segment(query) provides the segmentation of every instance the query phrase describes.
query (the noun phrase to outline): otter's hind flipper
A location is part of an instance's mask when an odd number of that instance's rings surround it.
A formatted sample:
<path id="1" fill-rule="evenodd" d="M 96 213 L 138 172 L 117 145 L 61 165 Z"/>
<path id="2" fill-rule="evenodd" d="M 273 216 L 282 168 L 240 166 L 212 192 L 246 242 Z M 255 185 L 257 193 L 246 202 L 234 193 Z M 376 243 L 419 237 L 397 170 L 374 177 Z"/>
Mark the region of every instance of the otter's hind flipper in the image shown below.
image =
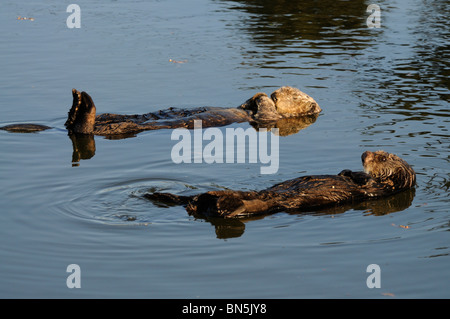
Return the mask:
<path id="1" fill-rule="evenodd" d="M 72 89 L 73 101 L 72 107 L 68 113 L 68 117 L 64 125 L 68 129 L 69 133 L 82 134 L 93 134 L 94 130 L 96 112 L 96 108 L 94 103 L 91 97 L 85 92 L 81 92 L 75 89 Z"/>
<path id="2" fill-rule="evenodd" d="M 154 193 L 148 193 L 144 195 L 144 197 L 151 200 L 165 203 L 170 204 L 183 205 L 187 205 L 193 197 L 189 196 L 182 196 L 169 193 L 162 193 L 156 192 Z"/>

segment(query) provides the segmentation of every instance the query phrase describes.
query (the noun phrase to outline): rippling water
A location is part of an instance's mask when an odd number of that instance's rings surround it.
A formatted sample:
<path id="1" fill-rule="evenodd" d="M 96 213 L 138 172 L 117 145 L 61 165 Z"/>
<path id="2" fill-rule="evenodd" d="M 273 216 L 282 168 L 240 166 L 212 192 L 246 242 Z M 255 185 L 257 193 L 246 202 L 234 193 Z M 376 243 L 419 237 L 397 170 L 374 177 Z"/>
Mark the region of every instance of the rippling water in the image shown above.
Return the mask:
<path id="1" fill-rule="evenodd" d="M 41 4 L 6 1 L 0 13 L 0 65 L 1 125 L 22 122 L 41 123 L 55 128 L 38 134 L 14 134 L 0 131 L 0 207 L 0 297 L 274 298 L 448 298 L 449 266 L 449 87 L 449 7 L 447 1 L 379 1 L 382 27 L 370 29 L 366 25 L 368 1 L 225 1 L 201 0 L 194 4 L 183 1 L 161 1 L 81 1 L 81 29 L 68 29 L 66 6 L 54 0 Z M 99 112 L 140 114 L 168 107 L 237 106 L 258 91 L 269 93 L 283 85 L 296 86 L 316 99 L 324 111 L 314 123 L 297 133 L 280 137 L 279 170 L 275 175 L 260 174 L 260 164 L 174 164 L 170 155 L 174 143 L 168 130 L 146 132 L 132 138 L 113 140 L 98 137 L 76 153 L 63 125 L 71 100 L 70 91 L 73 87 L 90 93 Z M 308 214 L 277 214 L 260 218 L 232 221 L 197 219 L 188 215 L 182 207 L 168 207 L 141 198 L 147 191 L 167 191 L 190 194 L 219 189 L 259 190 L 299 175 L 337 173 L 345 168 L 359 170 L 362 151 L 383 149 L 405 158 L 416 170 L 418 181 L 416 189 L 383 200 Z M 381 289 L 368 289 L 366 266 L 375 263 L 382 269 Z M 82 272 L 80 289 L 66 288 L 67 264 L 78 264 Z M 229 127 L 249 127 L 244 123 Z M 35 20 L 18 20 L 19 16 Z"/>

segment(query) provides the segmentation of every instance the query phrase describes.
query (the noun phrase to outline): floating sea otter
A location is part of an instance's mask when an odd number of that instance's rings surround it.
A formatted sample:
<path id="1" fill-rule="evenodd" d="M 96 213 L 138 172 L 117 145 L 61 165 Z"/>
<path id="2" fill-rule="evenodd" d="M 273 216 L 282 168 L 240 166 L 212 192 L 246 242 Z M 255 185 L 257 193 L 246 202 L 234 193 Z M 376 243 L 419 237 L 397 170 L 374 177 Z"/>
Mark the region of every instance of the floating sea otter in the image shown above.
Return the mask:
<path id="1" fill-rule="evenodd" d="M 169 193 L 155 193 L 143 195 L 148 199 L 181 205 L 185 205 L 189 214 L 194 215 L 213 216 L 227 218 L 243 217 L 284 211 L 288 212 L 295 211 L 310 211 L 350 202 L 359 202 L 370 199 L 384 197 L 413 187 L 416 179 L 414 170 L 406 162 L 396 155 L 381 151 L 372 152 L 367 151 L 362 154 L 362 161 L 365 172 L 353 172 L 349 170 L 344 170 L 337 175 L 321 175 L 305 176 L 283 182 L 261 191 L 213 191 L 193 196 L 181 196 Z"/>
<path id="2" fill-rule="evenodd" d="M 257 127 L 271 127 L 284 124 L 291 126 L 296 125 L 301 127 L 297 131 L 314 122 L 321 109 L 315 100 L 308 95 L 295 88 L 284 86 L 273 92 L 270 97 L 263 93 L 258 93 L 237 108 L 205 107 L 190 109 L 183 109 L 171 108 L 141 115 L 100 114 L 96 116 L 96 107 L 91 97 L 85 92 L 80 92 L 74 89 L 72 90 L 73 104 L 69 112 L 65 125 L 69 133 L 108 136 L 121 136 L 135 134 L 147 130 L 170 128 L 193 128 L 195 120 L 202 120 L 202 127 L 222 126 L 237 122 L 248 122 Z M 12 124 L 0 128 L 4 130 L 18 132 L 32 132 L 45 130 L 51 127 L 33 124 Z M 293 119 L 302 117 L 302 121 Z M 288 128 L 285 132 L 289 132 Z"/>

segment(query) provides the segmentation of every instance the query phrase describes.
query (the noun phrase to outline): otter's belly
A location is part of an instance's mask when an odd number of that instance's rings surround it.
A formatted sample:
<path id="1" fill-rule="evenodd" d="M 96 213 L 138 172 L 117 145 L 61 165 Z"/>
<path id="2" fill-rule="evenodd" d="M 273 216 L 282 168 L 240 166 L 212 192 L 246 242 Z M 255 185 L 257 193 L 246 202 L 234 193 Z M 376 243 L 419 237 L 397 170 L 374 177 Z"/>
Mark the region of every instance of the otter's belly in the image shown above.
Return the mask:
<path id="1" fill-rule="evenodd" d="M 201 128 L 223 126 L 238 122 L 244 122 L 250 119 L 246 112 L 242 110 L 230 108 L 202 107 L 189 110 L 170 108 L 166 110 L 162 110 L 157 112 L 140 115 L 100 114 L 96 118 L 94 133 L 96 135 L 119 135 L 136 133 L 147 130 L 182 128 L 194 129 L 195 120 L 201 120 Z"/>

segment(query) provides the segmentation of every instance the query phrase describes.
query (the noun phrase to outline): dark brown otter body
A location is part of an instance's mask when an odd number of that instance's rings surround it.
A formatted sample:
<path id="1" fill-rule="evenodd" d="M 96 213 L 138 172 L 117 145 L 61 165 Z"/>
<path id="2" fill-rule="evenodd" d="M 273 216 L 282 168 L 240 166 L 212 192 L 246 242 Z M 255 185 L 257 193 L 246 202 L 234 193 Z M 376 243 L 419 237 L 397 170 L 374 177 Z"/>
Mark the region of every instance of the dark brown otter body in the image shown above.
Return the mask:
<path id="1" fill-rule="evenodd" d="M 281 119 L 310 115 L 316 115 L 322 111 L 319 105 L 308 95 L 295 88 L 289 87 L 283 87 L 273 92 L 270 98 L 264 93 L 258 93 L 237 108 L 203 107 L 188 110 L 172 108 L 155 112 L 139 115 L 102 114 L 96 116 L 96 107 L 91 97 L 86 93 L 72 89 L 73 104 L 69 112 L 65 125 L 69 133 L 80 134 L 90 134 L 106 136 L 117 136 L 129 134 L 135 134 L 147 130 L 174 128 L 194 128 L 194 120 L 202 120 L 202 127 L 222 126 L 238 122 L 247 122 L 256 123 L 260 126 L 275 122 Z M 49 127 L 32 124 L 15 124 L 0 128 L 8 131 L 25 132 L 39 131 L 50 128 Z"/>
<path id="2" fill-rule="evenodd" d="M 242 191 L 213 191 L 193 196 L 181 196 L 165 193 L 146 194 L 145 198 L 185 205 L 189 214 L 197 214 L 230 218 L 273 213 L 281 211 L 309 211 L 349 202 L 358 202 L 369 199 L 387 196 L 412 187 L 415 183 L 415 172 L 408 164 L 397 156 L 383 151 L 371 152 L 367 151 L 361 156 L 365 172 L 353 172 L 347 169 L 336 175 L 325 175 L 305 176 L 283 182 L 261 191 L 246 192 Z"/>
<path id="3" fill-rule="evenodd" d="M 190 129 L 194 128 L 194 120 L 202 120 L 202 128 L 225 126 L 233 123 L 248 122 L 254 122 L 260 125 L 269 124 L 264 122 L 275 122 L 284 118 L 312 115 L 320 113 L 321 109 L 317 103 L 310 97 L 296 88 L 287 87 L 283 87 L 273 92 L 270 98 L 264 93 L 258 93 L 237 108 L 207 107 L 203 107 L 191 109 L 183 109 L 171 108 L 141 115 L 137 115 L 101 114 L 95 118 L 95 125 L 92 132 L 96 135 L 100 135 L 107 136 L 141 132 L 147 130 L 178 128 L 186 128 Z"/>

